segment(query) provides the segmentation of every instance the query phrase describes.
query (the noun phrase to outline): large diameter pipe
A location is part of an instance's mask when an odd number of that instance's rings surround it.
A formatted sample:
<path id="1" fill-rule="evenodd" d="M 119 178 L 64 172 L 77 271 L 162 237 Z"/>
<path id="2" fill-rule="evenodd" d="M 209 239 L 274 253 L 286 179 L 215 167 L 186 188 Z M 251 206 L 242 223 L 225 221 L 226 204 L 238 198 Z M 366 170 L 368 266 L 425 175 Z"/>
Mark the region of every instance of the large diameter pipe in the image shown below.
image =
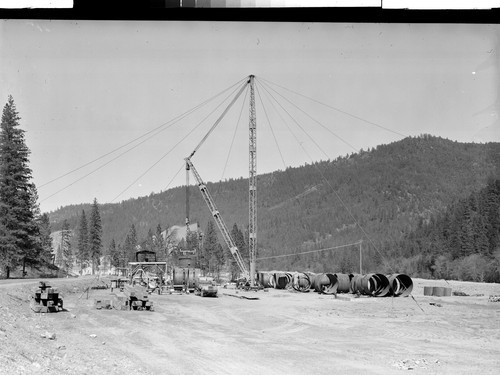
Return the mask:
<path id="1" fill-rule="evenodd" d="M 336 294 L 338 287 L 338 283 L 337 279 L 335 275 L 330 273 L 324 273 L 316 276 L 314 283 L 315 285 L 315 291 L 319 293 L 328 294 Z"/>
<path id="2" fill-rule="evenodd" d="M 311 281 L 308 275 L 304 273 L 297 272 L 293 274 L 292 282 L 292 286 L 294 290 L 301 292 L 309 292 L 311 285 Z"/>
<path id="3" fill-rule="evenodd" d="M 285 289 L 290 285 L 291 281 L 291 274 L 284 272 L 278 272 L 274 274 L 275 289 Z"/>
<path id="4" fill-rule="evenodd" d="M 361 285 L 362 287 L 360 293 L 377 297 L 382 297 L 387 296 L 390 292 L 390 286 L 388 278 L 382 274 L 378 274 L 372 273 L 363 276 L 361 280 Z"/>
<path id="5" fill-rule="evenodd" d="M 405 297 L 411 294 L 413 287 L 413 283 L 411 277 L 405 274 L 391 274 L 387 276 L 389 281 L 391 292 L 392 295 Z"/>
<path id="6" fill-rule="evenodd" d="M 338 287 L 337 292 L 340 293 L 349 293 L 351 289 L 351 282 L 350 275 L 337 273 L 333 275 L 337 278 L 338 283 Z"/>

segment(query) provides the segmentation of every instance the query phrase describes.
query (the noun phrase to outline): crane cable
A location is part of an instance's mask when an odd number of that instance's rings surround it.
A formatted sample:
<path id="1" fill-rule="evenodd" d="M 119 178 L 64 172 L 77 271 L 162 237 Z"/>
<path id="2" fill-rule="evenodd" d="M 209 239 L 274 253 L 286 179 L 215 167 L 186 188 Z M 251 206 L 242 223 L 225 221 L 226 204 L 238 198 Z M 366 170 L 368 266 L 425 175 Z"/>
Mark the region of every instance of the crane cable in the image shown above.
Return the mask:
<path id="1" fill-rule="evenodd" d="M 112 154 L 117 151 L 131 144 L 148 135 L 153 134 L 145 140 L 147 140 L 174 125 L 174 124 L 205 105 L 216 98 L 240 83 L 243 80 L 239 80 L 239 81 L 206 100 L 194 107 L 190 109 L 168 121 L 145 133 L 138 137 L 133 139 L 122 145 L 82 165 L 59 176 L 49 181 L 38 186 L 39 189 L 73 173 L 87 166 L 92 164 L 101 159 Z M 126 151 L 130 151 L 144 142 L 142 142 Z M 171 124 L 166 129 L 160 129 L 169 124 Z"/>
<path id="2" fill-rule="evenodd" d="M 350 210 L 347 205 L 333 187 L 328 179 L 327 180 L 323 173 L 314 162 L 314 160 L 303 146 L 298 140 L 293 132 L 291 132 L 294 137 L 304 152 L 308 157 L 311 161 L 312 165 L 316 168 L 321 177 L 328 185 L 338 200 L 344 208 L 356 225 L 362 232 L 380 256 L 385 260 L 386 260 L 384 256 L 378 249 L 378 248 L 368 234 L 356 219 Z M 302 126 L 300 126 L 290 113 L 266 90 L 269 94 L 296 124 L 310 139 L 312 139 L 307 132 L 305 132 Z M 392 267 L 388 261 L 388 265 L 394 273 L 394 271 Z M 313 141 L 315 145 L 320 146 L 315 142 Z M 320 151 L 324 152 L 320 147 Z"/>
<path id="3" fill-rule="evenodd" d="M 250 81 L 247 81 L 240 89 L 236 95 L 223 112 L 206 134 L 194 149 L 188 158 L 189 159 L 193 156 L 202 145 L 217 126 L 225 115 L 226 115 L 229 110 L 239 97 Z"/>
<path id="4" fill-rule="evenodd" d="M 244 107 L 248 93 L 248 85 L 246 90 L 244 99 L 243 99 L 241 108 L 237 123 L 234 131 L 233 134 L 230 146 L 228 152 L 223 170 L 221 176 L 220 180 L 221 182 L 225 174 L 226 170 L 230 157 L 234 143 L 237 131 L 239 127 Z M 217 197 L 220 192 L 221 186 L 223 184 L 219 184 L 217 190 L 214 195 L 214 201 L 216 201 Z"/>
<path id="5" fill-rule="evenodd" d="M 263 82 L 263 86 L 267 86 L 267 87 L 278 95 L 279 95 L 288 102 L 307 116 L 312 120 L 318 124 L 324 129 L 326 130 L 355 151 L 355 152 L 359 151 L 357 149 L 344 139 L 327 127 L 317 120 L 312 117 L 306 112 L 292 102 L 281 94 L 268 85 Z"/>
<path id="6" fill-rule="evenodd" d="M 340 109 L 324 103 L 292 90 L 270 81 L 263 78 L 260 79 L 267 82 L 273 85 L 277 86 L 283 89 L 298 95 L 315 102 L 321 105 L 325 106 L 338 112 L 356 119 L 366 123 L 401 136 L 404 137 L 408 137 L 408 135 L 403 134 L 383 126 L 373 122 L 365 119 L 361 117 Z"/>
<path id="7" fill-rule="evenodd" d="M 147 169 L 121 192 L 117 196 L 111 200 L 111 203 L 115 201 L 118 198 L 132 186 L 141 178 L 145 175 L 162 160 L 168 155 L 181 143 L 191 135 L 196 129 L 200 127 L 203 122 L 219 108 L 222 104 L 224 102 L 230 97 L 234 94 L 235 89 L 216 107 L 208 114 L 192 129 L 172 147 Z"/>

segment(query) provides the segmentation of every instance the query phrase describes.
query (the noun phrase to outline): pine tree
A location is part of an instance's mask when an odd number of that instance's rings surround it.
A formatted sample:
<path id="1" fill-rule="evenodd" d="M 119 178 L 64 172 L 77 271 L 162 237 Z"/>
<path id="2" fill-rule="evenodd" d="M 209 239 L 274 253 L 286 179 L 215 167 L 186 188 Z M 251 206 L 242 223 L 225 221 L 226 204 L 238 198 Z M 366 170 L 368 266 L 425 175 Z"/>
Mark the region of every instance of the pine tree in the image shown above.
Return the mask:
<path id="1" fill-rule="evenodd" d="M 72 270 L 73 258 L 71 242 L 71 237 L 72 237 L 68 221 L 65 219 L 62 226 L 61 235 L 61 253 L 60 266 L 68 273 Z"/>
<path id="2" fill-rule="evenodd" d="M 156 228 L 156 231 L 154 237 L 154 250 L 155 250 L 157 254 L 158 260 L 165 261 L 167 258 L 167 251 L 164 238 L 162 234 L 162 229 L 160 224 L 158 224 Z"/>
<path id="3" fill-rule="evenodd" d="M 7 279 L 10 275 L 10 270 L 19 265 L 25 257 L 32 259 L 38 257 L 41 245 L 39 229 L 35 216 L 39 210 L 36 204 L 36 186 L 31 182 L 32 172 L 28 165 L 30 152 L 25 143 L 23 130 L 19 129 L 19 118 L 12 96 L 9 96 L 8 101 L 3 110 L 0 128 L 0 267 L 5 269 Z"/>
<path id="4" fill-rule="evenodd" d="M 95 274 L 96 269 L 100 263 L 100 259 L 102 248 L 102 230 L 101 219 L 99 211 L 98 203 L 95 197 L 94 200 L 89 220 L 89 257 L 92 263 L 92 274 Z"/>
<path id="5" fill-rule="evenodd" d="M 52 257 L 53 259 L 52 250 L 52 245 L 53 241 L 51 235 L 51 229 L 49 217 L 48 213 L 45 213 L 39 217 L 38 222 L 39 230 L 40 234 L 41 248 L 41 253 L 39 258 L 42 263 L 52 263 Z"/>
<path id="6" fill-rule="evenodd" d="M 120 265 L 120 258 L 119 249 L 117 249 L 116 243 L 114 239 L 115 238 L 113 238 L 110 243 L 108 248 L 108 252 L 111 266 L 115 267 L 119 267 Z"/>
<path id="7" fill-rule="evenodd" d="M 83 209 L 80 217 L 78 226 L 77 243 L 77 252 L 76 257 L 79 264 L 82 270 L 88 266 L 90 260 L 89 247 L 89 240 L 88 225 L 84 209 Z"/>
<path id="8" fill-rule="evenodd" d="M 137 240 L 137 234 L 134 223 L 130 227 L 128 235 L 127 234 L 128 239 L 128 243 L 126 244 L 126 248 L 128 260 L 130 262 L 134 262 L 135 260 L 135 253 L 136 255 L 138 241 Z"/>
<path id="9" fill-rule="evenodd" d="M 210 262 L 217 249 L 218 240 L 214 222 L 210 220 L 207 225 L 207 227 L 203 241 L 203 244 L 201 254 L 199 254 L 199 265 L 201 269 L 205 271 L 209 270 Z"/>

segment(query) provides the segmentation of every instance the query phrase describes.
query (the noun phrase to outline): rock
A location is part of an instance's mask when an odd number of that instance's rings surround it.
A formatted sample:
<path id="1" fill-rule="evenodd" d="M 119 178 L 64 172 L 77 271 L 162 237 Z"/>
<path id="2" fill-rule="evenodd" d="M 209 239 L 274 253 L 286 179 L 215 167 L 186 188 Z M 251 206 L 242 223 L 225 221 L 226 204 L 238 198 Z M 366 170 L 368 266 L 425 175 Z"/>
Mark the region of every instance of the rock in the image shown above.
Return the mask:
<path id="1" fill-rule="evenodd" d="M 64 350 L 67 348 L 63 345 L 61 345 L 56 348 L 59 350 Z"/>
<path id="2" fill-rule="evenodd" d="M 43 338 L 47 338 L 51 340 L 55 340 L 56 339 L 56 335 L 55 333 L 51 333 L 47 331 L 46 332 L 41 334 L 40 336 Z"/>
<path id="3" fill-rule="evenodd" d="M 76 315 L 72 314 L 70 314 L 70 317 L 74 319 L 75 317 L 76 319 Z"/>
<path id="4" fill-rule="evenodd" d="M 98 336 L 95 334 L 91 334 L 90 336 L 91 338 L 95 338 Z"/>

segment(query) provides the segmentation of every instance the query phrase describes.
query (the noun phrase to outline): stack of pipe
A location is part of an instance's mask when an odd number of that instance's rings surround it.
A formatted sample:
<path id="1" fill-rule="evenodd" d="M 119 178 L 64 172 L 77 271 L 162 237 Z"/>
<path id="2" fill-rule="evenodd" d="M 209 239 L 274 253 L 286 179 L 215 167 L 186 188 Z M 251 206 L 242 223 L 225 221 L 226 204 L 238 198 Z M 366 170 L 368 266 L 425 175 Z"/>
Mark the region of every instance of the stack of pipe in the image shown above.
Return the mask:
<path id="1" fill-rule="evenodd" d="M 258 279 L 261 285 L 266 288 L 285 289 L 291 289 L 301 292 L 307 292 L 312 289 L 319 293 L 327 294 L 348 293 L 355 293 L 377 297 L 394 296 L 409 296 L 413 288 L 413 283 L 410 276 L 403 274 L 391 274 L 387 275 L 376 273 L 372 273 L 363 275 L 359 274 L 327 273 L 297 272 L 269 271 L 267 272 L 259 272 Z"/>

